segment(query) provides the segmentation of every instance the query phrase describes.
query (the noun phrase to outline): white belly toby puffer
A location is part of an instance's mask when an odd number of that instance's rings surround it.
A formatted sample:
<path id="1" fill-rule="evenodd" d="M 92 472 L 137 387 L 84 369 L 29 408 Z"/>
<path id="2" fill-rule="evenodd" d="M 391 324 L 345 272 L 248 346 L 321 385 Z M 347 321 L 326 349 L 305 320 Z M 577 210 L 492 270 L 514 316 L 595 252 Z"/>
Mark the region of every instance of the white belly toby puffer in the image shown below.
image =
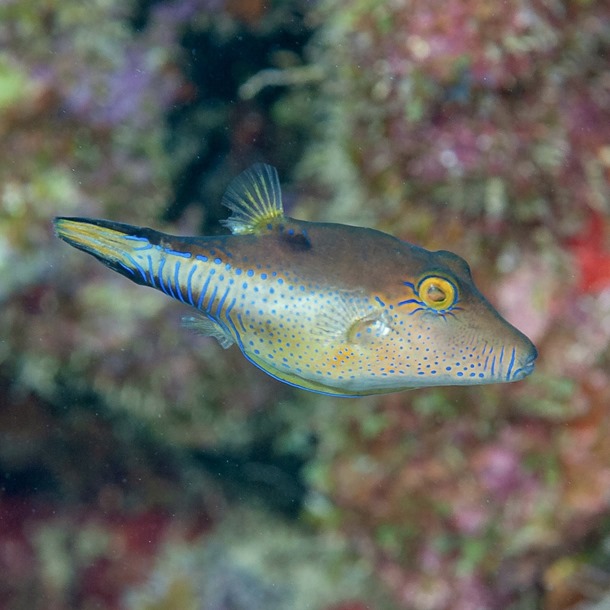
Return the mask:
<path id="1" fill-rule="evenodd" d="M 533 371 L 537 350 L 527 337 L 503 319 L 475 287 L 466 261 L 447 251 L 431 252 L 376 230 L 338 224 L 306 222 L 284 216 L 279 181 L 274 167 L 258 164 L 245 171 L 231 183 L 222 201 L 234 214 L 225 222 L 233 234 L 210 237 L 178 237 L 153 230 L 105 220 L 59 217 L 54 220 L 58 237 L 99 259 L 102 263 L 137 283 L 155 288 L 200 312 L 189 324 L 218 339 L 225 349 L 236 343 L 248 360 L 273 377 L 300 388 L 338 396 L 355 396 L 397 391 L 416 387 L 507 382 L 523 379 Z"/>

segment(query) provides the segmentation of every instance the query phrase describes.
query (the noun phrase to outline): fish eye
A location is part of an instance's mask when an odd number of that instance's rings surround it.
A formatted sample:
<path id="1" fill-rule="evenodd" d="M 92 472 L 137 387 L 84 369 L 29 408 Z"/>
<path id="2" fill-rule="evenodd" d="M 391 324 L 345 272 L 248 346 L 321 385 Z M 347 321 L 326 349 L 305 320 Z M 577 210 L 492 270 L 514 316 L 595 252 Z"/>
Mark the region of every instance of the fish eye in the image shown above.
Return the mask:
<path id="1" fill-rule="evenodd" d="M 449 281 L 444 278 L 436 276 L 429 276 L 422 279 L 418 286 L 418 295 L 426 306 L 433 309 L 440 310 L 446 309 L 454 305 L 456 301 L 457 293 L 455 286 Z"/>

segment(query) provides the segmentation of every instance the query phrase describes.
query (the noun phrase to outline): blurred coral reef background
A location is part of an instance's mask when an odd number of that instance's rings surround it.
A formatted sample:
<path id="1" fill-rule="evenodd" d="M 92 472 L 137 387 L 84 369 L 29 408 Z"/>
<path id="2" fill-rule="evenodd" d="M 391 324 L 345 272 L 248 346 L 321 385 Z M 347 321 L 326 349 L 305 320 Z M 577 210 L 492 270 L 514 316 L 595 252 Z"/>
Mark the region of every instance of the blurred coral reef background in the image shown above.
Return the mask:
<path id="1" fill-rule="evenodd" d="M 610 8 L 606 0 L 407 0 L 309 1 L 213 0 L 2 0 L 0 9 L 0 609 L 205 610 L 475 610 L 490 609 L 599 610 L 610 607 Z M 431 389 L 357 400 L 338 400 L 282 386 L 253 368 L 236 352 L 180 328 L 183 305 L 130 283 L 52 237 L 51 218 L 58 214 L 102 217 L 184 234 L 218 233 L 223 188 L 246 165 L 263 160 L 279 167 L 289 213 L 300 218 L 373 226 L 430 249 L 452 249 L 470 261 L 477 283 L 505 316 L 534 340 L 541 354 L 534 376 L 512 385 Z"/>

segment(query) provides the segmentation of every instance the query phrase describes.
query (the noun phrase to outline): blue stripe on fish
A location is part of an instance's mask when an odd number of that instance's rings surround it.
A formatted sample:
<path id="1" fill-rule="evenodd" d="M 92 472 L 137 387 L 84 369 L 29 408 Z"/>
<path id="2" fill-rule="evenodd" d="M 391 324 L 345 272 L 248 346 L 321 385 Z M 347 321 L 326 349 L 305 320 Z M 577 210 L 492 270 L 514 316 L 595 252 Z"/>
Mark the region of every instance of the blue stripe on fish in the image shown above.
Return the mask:
<path id="1" fill-rule="evenodd" d="M 127 253 L 125 252 L 124 251 L 123 255 L 141 274 L 145 282 L 147 281 L 147 278 L 144 270 L 134 258 Z"/>
<path id="2" fill-rule="evenodd" d="M 164 285 L 162 272 L 165 264 L 166 260 L 165 258 L 162 258 L 159 265 L 158 276 L 159 280 L 160 288 L 163 292 L 169 296 L 169 294 Z"/>
<path id="3" fill-rule="evenodd" d="M 156 288 L 154 272 L 153 271 L 153 263 L 151 255 L 147 255 L 148 265 L 148 269 L 150 277 L 151 287 Z"/>
<path id="4" fill-rule="evenodd" d="M 206 308 L 206 313 L 210 313 L 212 307 L 217 293 L 218 287 L 214 286 L 211 297 L 210 298 L 208 304 Z"/>
<path id="5" fill-rule="evenodd" d="M 176 292 L 178 295 L 178 297 L 181 302 L 186 304 L 186 302 L 182 295 L 180 287 L 179 277 L 180 267 L 180 262 L 178 261 L 175 263 L 174 278 Z"/>
<path id="6" fill-rule="evenodd" d="M 123 268 L 128 271 L 133 275 L 135 274 L 135 271 L 131 268 L 122 263 L 123 262 L 118 261 L 118 264 Z"/>
<path id="7" fill-rule="evenodd" d="M 229 315 L 236 303 L 236 298 L 234 297 L 228 307 L 225 313 L 225 316 L 228 317 Z"/>
<path id="8" fill-rule="evenodd" d="M 200 296 L 198 300 L 197 306 L 198 307 L 196 308 L 201 310 L 203 301 L 207 292 L 211 279 L 212 273 L 210 273 L 207 277 L 205 282 L 202 288 Z"/>
<path id="9" fill-rule="evenodd" d="M 511 373 L 515 362 L 515 349 L 513 346 L 512 351 L 511 358 L 506 376 L 506 380 L 510 380 Z"/>
<path id="10" fill-rule="evenodd" d="M 167 279 L 167 287 L 169 296 L 173 297 L 171 298 L 176 298 L 176 296 L 174 293 L 174 291 L 171 284 L 171 271 Z"/>
<path id="11" fill-rule="evenodd" d="M 229 289 L 228 287 L 225 291 L 225 292 L 219 301 L 216 311 L 216 316 L 218 317 L 219 316 L 225 301 L 229 293 Z"/>
<path id="12" fill-rule="evenodd" d="M 168 248 L 164 248 L 164 251 L 169 254 L 185 258 L 191 258 L 192 254 L 189 252 L 184 252 L 175 250 Z"/>
<path id="13" fill-rule="evenodd" d="M 197 269 L 197 265 L 193 265 L 189 273 L 187 280 L 187 295 L 189 303 L 194 306 L 192 290 L 192 279 L 194 274 Z"/>

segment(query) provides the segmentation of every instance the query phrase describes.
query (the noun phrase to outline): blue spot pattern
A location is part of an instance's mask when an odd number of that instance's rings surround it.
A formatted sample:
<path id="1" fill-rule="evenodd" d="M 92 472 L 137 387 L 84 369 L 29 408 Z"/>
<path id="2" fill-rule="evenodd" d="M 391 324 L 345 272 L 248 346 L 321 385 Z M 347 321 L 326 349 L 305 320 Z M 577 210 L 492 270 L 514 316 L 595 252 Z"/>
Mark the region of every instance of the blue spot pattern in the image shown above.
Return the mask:
<path id="1" fill-rule="evenodd" d="M 226 249 L 216 246 L 203 253 L 184 252 L 173 248 L 153 247 L 145 240 L 133 240 L 142 243 L 131 249 L 135 257 L 126 257 L 125 267 L 168 295 L 203 312 L 236 341 L 248 359 L 274 377 L 296 386 L 307 385 L 309 379 L 320 386 L 315 389 L 325 394 L 324 385 L 354 389 L 394 384 L 394 377 L 412 378 L 411 386 L 428 385 L 431 378 L 459 383 L 466 379 L 510 378 L 515 368 L 516 352 L 513 347 L 509 359 L 502 346 L 483 345 L 465 340 L 449 345 L 437 342 L 438 324 L 446 324 L 462 310 L 457 301 L 446 309 L 438 311 L 427 307 L 418 294 L 416 284 L 405 280 L 402 284 L 410 293 L 401 298 L 391 298 L 386 295 L 346 295 L 342 291 L 300 278 L 293 270 L 283 269 L 281 260 L 274 266 L 243 257 L 228 256 Z M 244 274 L 249 281 L 236 282 Z"/>

